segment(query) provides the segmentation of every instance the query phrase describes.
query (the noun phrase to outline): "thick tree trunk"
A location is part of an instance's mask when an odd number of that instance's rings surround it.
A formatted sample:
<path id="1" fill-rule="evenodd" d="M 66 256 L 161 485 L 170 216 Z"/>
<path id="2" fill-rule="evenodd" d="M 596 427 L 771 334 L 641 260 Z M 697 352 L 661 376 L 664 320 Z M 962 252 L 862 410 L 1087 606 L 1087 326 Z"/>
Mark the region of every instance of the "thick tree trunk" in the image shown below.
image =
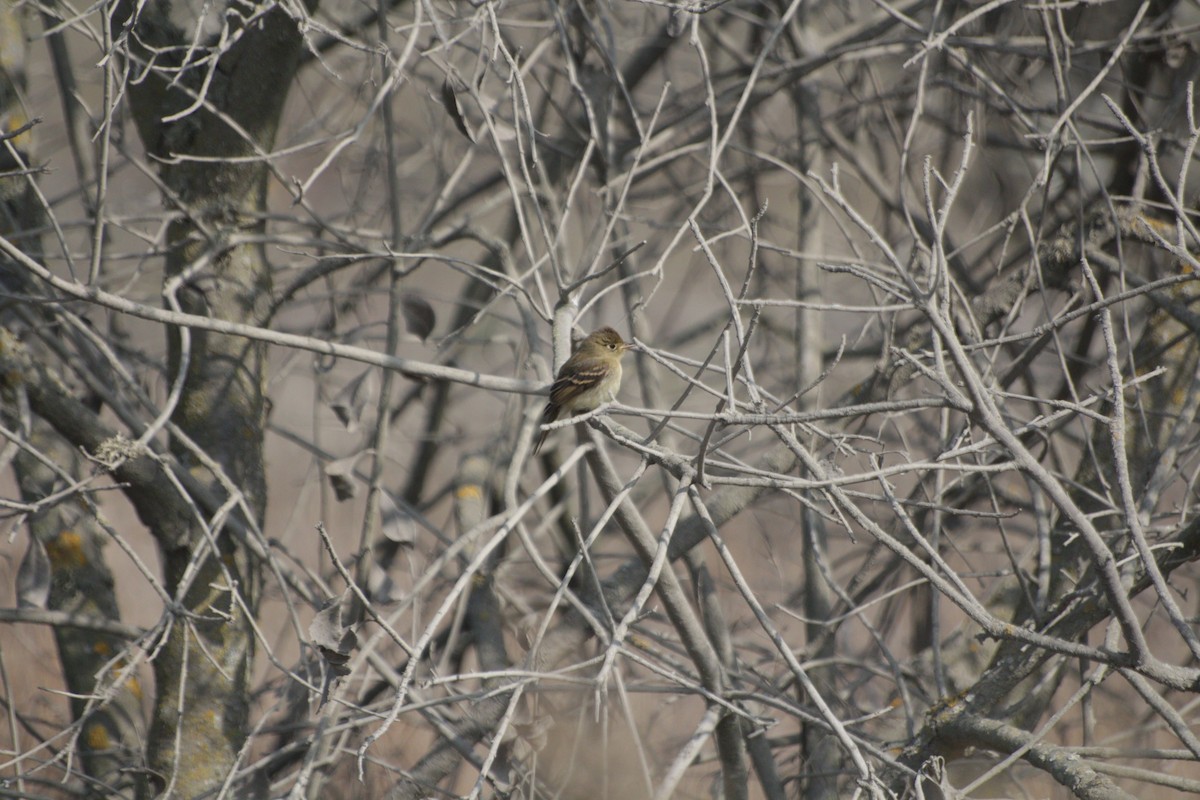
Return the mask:
<path id="1" fill-rule="evenodd" d="M 220 498 L 240 491 L 233 526 L 195 523 L 183 536 L 155 531 L 163 557 L 167 587 L 183 605 L 154 664 L 157 690 L 148 755 L 149 766 L 165 783 L 168 796 L 192 797 L 221 787 L 234 767 L 246 735 L 254 643 L 251 620 L 258 606 L 259 567 L 240 538 L 260 532 L 267 498 L 262 449 L 266 416 L 266 347 L 261 343 L 206 332 L 175 330 L 169 340 L 171 380 L 183 382 L 171 419 L 178 427 L 172 443 L 176 456 Z M 270 150 L 303 42 L 296 23 L 279 5 L 267 11 L 231 3 L 225 14 L 224 51 L 213 45 L 214 61 L 187 64 L 177 74 L 157 69 L 129 87 L 134 116 L 145 147 L 160 162 L 168 203 L 180 212 L 170 226 L 165 278 L 167 303 L 187 312 L 251 325 L 266 321 L 273 280 L 261 244 L 244 242 L 263 232 L 268 165 L 253 158 Z M 127 3 L 114 16 L 114 39 L 125 39 L 131 71 L 140 72 L 147 60 L 180 59 L 191 35 L 169 18 L 170 6 Z"/>

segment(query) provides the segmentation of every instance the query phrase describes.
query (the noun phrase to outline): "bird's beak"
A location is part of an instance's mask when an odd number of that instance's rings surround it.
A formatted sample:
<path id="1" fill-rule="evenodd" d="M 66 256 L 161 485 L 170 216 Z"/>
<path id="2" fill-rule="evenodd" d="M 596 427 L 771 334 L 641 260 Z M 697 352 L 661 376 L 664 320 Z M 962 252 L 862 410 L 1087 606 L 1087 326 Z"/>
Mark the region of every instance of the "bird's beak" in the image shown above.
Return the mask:
<path id="1" fill-rule="evenodd" d="M 638 350 L 642 349 L 635 343 L 631 342 L 623 342 L 623 350 L 627 351 L 632 350 Z"/>

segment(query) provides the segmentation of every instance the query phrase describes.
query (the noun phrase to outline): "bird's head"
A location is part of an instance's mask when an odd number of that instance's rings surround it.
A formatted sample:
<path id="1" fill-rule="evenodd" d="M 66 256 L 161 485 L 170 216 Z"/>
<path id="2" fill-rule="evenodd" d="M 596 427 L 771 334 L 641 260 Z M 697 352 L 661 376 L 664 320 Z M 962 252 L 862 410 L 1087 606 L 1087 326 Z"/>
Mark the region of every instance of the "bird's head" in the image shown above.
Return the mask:
<path id="1" fill-rule="evenodd" d="M 619 357 L 635 346 L 631 343 L 625 342 L 617 331 L 610 327 L 603 327 L 593 332 L 586 337 L 580 346 L 580 351 L 588 355 L 596 355 L 615 354 Z"/>

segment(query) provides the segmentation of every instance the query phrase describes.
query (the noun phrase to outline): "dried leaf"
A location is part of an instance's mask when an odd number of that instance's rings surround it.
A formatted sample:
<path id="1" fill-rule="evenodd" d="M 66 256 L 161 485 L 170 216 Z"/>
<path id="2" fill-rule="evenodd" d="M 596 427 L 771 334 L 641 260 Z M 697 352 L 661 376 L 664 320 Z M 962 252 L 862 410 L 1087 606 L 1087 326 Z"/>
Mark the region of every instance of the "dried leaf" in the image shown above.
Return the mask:
<path id="1" fill-rule="evenodd" d="M 319 707 L 323 707 L 328 700 L 330 689 L 334 681 L 351 673 L 348 664 L 352 653 L 357 644 L 357 638 L 352 625 L 347 623 L 345 618 L 356 599 L 348 587 L 339 597 L 331 598 L 313 620 L 309 627 L 309 638 L 327 667 L 322 685 Z"/>
<path id="2" fill-rule="evenodd" d="M 358 432 L 366 408 L 378 398 L 379 382 L 377 371 L 370 367 L 340 390 L 330 404 L 330 408 L 350 433 Z"/>
<path id="3" fill-rule="evenodd" d="M 19 566 L 16 579 L 17 589 L 17 604 L 19 608 L 32 608 L 45 609 L 51 586 L 51 564 L 46 550 L 42 542 L 36 536 L 30 536 L 29 546 Z"/>
<path id="4" fill-rule="evenodd" d="M 355 497 L 358 492 L 358 483 L 352 477 L 341 475 L 330 475 L 329 478 L 331 486 L 335 492 L 335 497 L 339 503 Z"/>
<path id="5" fill-rule="evenodd" d="M 474 144 L 476 140 L 467 123 L 453 80 L 448 76 L 444 81 L 441 88 L 441 103 L 449 114 L 459 132 Z"/>
<path id="6" fill-rule="evenodd" d="M 401 597 L 401 592 L 389 574 L 377 564 L 373 564 L 369 567 L 367 583 L 368 589 L 367 594 L 372 603 L 378 605 L 389 605 L 399 601 Z"/>
<path id="7" fill-rule="evenodd" d="M 401 298 L 401 311 L 404 318 L 407 332 L 424 342 L 432 332 L 436 324 L 436 315 L 431 305 L 422 298 L 414 295 L 405 294 Z"/>
<path id="8" fill-rule="evenodd" d="M 357 496 L 359 484 L 352 474 L 359 455 L 358 453 L 327 463 L 323 469 L 335 493 L 335 497 L 340 503 Z"/>
<path id="9" fill-rule="evenodd" d="M 548 742 L 548 735 L 554 724 L 553 719 L 550 715 L 544 714 L 538 716 L 527 722 L 521 721 L 514 722 L 514 727 L 517 735 L 528 744 L 531 750 L 536 753 L 542 751 Z"/>
<path id="10" fill-rule="evenodd" d="M 389 504 L 390 508 L 384 511 L 382 519 L 382 533 L 389 540 L 403 546 L 412 547 L 415 542 L 417 529 L 416 520 L 409 511 L 398 504 L 389 495 L 384 494 L 384 500 Z"/>
<path id="11" fill-rule="evenodd" d="M 310 642 L 315 645 L 334 675 L 341 677 L 349 674 L 348 661 L 357 643 L 357 638 L 352 626 L 344 621 L 344 614 L 353 599 L 349 588 L 338 597 L 330 599 L 325 606 L 314 618 L 309 627 Z"/>
<path id="12" fill-rule="evenodd" d="M 1192 45 L 1185 40 L 1179 40 L 1173 42 L 1168 46 L 1164 55 L 1163 61 L 1170 69 L 1177 70 L 1184 66 L 1189 56 L 1193 51 Z"/>
<path id="13" fill-rule="evenodd" d="M 500 118 L 496 118 L 492 127 L 494 137 L 496 141 L 503 142 L 510 142 L 517 140 L 517 131 L 515 127 L 507 122 Z"/>

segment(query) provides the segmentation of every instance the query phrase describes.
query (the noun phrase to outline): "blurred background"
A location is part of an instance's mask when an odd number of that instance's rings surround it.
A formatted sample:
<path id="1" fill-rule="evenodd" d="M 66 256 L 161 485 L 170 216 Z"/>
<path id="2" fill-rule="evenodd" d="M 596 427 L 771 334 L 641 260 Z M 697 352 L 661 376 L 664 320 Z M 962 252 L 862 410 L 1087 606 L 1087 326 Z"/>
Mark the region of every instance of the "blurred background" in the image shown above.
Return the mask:
<path id="1" fill-rule="evenodd" d="M 1200 676 L 1195 597 L 1198 372 L 1194 153 L 1200 8 L 1194 3 L 837 2 L 153 2 L 5 2 L 0 8 L 0 408 L 2 519 L 0 619 L 0 796 L 471 798 L 1179 797 L 1200 792 L 1200 740 L 1192 730 Z M 559 429 L 533 454 L 548 385 L 581 336 L 606 324 L 633 342 L 617 404 Z"/>

